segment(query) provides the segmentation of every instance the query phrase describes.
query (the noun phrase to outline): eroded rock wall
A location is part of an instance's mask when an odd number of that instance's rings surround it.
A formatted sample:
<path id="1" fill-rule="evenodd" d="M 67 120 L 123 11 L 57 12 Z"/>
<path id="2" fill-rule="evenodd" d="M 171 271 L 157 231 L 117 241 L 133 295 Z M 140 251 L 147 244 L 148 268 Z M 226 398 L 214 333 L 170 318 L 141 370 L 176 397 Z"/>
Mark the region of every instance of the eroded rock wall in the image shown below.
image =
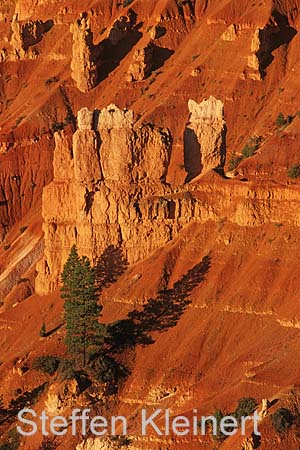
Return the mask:
<path id="1" fill-rule="evenodd" d="M 77 244 L 79 252 L 88 256 L 95 263 L 98 257 L 108 245 L 122 245 L 129 261 L 134 262 L 144 257 L 159 246 L 171 239 L 172 235 L 167 219 L 169 215 L 168 204 L 159 198 L 148 203 L 146 199 L 166 192 L 170 189 L 164 183 L 168 168 L 171 140 L 170 131 L 147 125 L 135 130 L 132 112 L 118 109 L 115 105 L 93 114 L 85 108 L 80 111 L 78 117 L 78 129 L 74 134 L 72 143 L 62 132 L 55 135 L 56 146 L 54 160 L 54 180 L 43 191 L 43 211 L 45 242 L 45 254 L 38 266 L 38 275 L 36 283 L 37 292 L 44 293 L 56 289 L 59 284 L 60 272 L 73 244 Z"/>
<path id="2" fill-rule="evenodd" d="M 197 182 L 172 187 L 165 182 L 172 140 L 168 129 L 159 129 L 152 125 L 136 126 L 132 111 L 122 110 L 111 104 L 102 111 L 91 112 L 85 107 L 78 113 L 78 129 L 73 136 L 72 142 L 61 131 L 55 135 L 56 146 L 54 158 L 54 180 L 43 190 L 43 227 L 45 235 L 45 249 L 43 257 L 37 267 L 36 292 L 43 294 L 58 289 L 61 271 L 73 244 L 77 245 L 79 253 L 88 256 L 94 265 L 108 245 L 120 246 L 130 264 L 145 258 L 154 251 L 176 237 L 185 226 L 194 222 L 221 221 L 225 219 L 241 226 L 256 226 L 271 222 L 300 226 L 299 202 L 300 198 L 298 190 L 288 187 L 252 186 L 241 181 L 225 179 L 211 169 L 222 168 L 224 136 L 223 104 L 214 99 L 199 105 L 190 102 L 191 123 L 195 125 L 195 134 L 201 145 L 204 167 L 207 174 Z"/>

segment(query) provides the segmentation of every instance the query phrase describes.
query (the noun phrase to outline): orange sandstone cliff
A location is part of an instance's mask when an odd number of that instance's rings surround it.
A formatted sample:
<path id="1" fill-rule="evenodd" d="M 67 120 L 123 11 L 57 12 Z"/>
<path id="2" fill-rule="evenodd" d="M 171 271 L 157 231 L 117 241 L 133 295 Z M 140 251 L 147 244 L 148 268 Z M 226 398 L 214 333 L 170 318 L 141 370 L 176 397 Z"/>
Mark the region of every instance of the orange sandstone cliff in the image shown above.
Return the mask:
<path id="1" fill-rule="evenodd" d="M 1 423 L 1 444 L 7 445 L 16 422 L 16 409 L 33 403 L 38 411 L 45 409 L 50 415 L 67 414 L 73 406 L 88 407 L 96 398 L 100 413 L 125 415 L 129 419 L 128 441 L 71 436 L 45 440 L 40 433 L 17 443 L 25 449 L 98 450 L 125 448 L 136 450 L 192 450 L 198 448 L 233 450 L 295 450 L 299 448 L 300 377 L 299 372 L 300 342 L 299 284 L 300 217 L 299 152 L 300 125 L 298 92 L 300 85 L 300 0 L 239 1 L 235 0 L 138 0 L 119 2 L 112 0 L 57 1 L 53 0 L 4 0 L 0 6 L 0 298 L 1 389 L 4 405 L 11 413 L 9 422 Z M 108 394 L 102 386 L 83 388 L 82 379 L 61 381 L 58 374 L 51 376 L 32 369 L 33 360 L 39 355 L 65 356 L 60 274 L 73 244 L 96 265 L 105 261 L 107 279 L 102 287 L 103 321 L 115 332 L 117 342 L 110 342 L 111 355 L 129 371 L 116 392 Z M 183 414 L 190 417 L 196 407 L 200 414 L 233 411 L 241 397 L 254 397 L 260 414 L 260 438 L 239 433 L 220 442 L 207 437 L 141 436 L 138 421 L 141 409 L 169 408 L 173 416 Z M 290 409 L 295 419 L 286 433 L 277 433 L 272 424 L 272 416 L 281 406 Z M 39 335 L 42 323 L 51 331 L 45 338 Z"/>

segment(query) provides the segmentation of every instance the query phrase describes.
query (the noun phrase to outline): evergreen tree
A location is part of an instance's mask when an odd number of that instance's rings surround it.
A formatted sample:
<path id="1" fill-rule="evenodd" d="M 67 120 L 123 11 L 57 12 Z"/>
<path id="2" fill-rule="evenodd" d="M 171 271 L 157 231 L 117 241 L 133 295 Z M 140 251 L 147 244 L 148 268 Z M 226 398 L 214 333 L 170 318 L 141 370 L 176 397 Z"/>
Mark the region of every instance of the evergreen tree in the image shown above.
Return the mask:
<path id="1" fill-rule="evenodd" d="M 76 246 L 72 246 L 71 252 L 62 272 L 62 296 L 65 300 L 64 307 L 66 326 L 66 335 L 65 342 L 70 353 L 76 356 L 81 355 L 84 367 L 86 366 L 88 355 L 103 342 L 104 328 L 98 321 L 102 308 L 98 303 L 98 297 L 96 283 L 96 273 L 94 268 L 92 268 L 90 262 L 86 256 L 79 258 Z"/>

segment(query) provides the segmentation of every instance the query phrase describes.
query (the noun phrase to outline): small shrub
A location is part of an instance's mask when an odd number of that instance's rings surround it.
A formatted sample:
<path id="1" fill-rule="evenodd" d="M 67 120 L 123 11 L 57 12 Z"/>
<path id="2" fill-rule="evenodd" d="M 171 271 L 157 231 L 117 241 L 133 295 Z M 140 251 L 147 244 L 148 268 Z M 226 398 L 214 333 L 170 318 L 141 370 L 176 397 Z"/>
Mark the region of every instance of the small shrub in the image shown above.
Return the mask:
<path id="1" fill-rule="evenodd" d="M 3 249 L 6 251 L 10 249 L 11 245 L 12 244 L 7 244 L 3 246 Z"/>
<path id="2" fill-rule="evenodd" d="M 223 434 L 220 428 L 220 424 L 222 419 L 223 419 L 224 415 L 221 410 L 216 410 L 213 414 L 217 422 L 217 433 L 214 433 L 214 429 L 213 427 L 212 420 L 209 424 L 211 428 L 211 435 L 213 439 L 214 440 L 220 442 L 224 441 L 226 439 L 226 435 Z"/>
<path id="3" fill-rule="evenodd" d="M 51 126 L 52 133 L 53 132 L 55 132 L 64 130 L 65 124 L 64 122 L 54 122 Z"/>
<path id="4" fill-rule="evenodd" d="M 59 360 L 57 357 L 51 356 L 41 356 L 36 358 L 33 362 L 32 368 L 36 370 L 38 370 L 48 374 L 52 375 L 57 371 L 59 364 Z"/>
<path id="5" fill-rule="evenodd" d="M 63 381 L 67 380 L 71 380 L 75 378 L 76 377 L 76 373 L 75 364 L 73 360 L 66 359 L 62 359 L 59 364 L 58 371 L 60 377 Z"/>
<path id="6" fill-rule="evenodd" d="M 277 222 L 274 224 L 276 228 L 281 228 L 283 225 L 283 223 Z"/>
<path id="7" fill-rule="evenodd" d="M 49 78 L 45 81 L 45 85 L 48 86 L 49 86 L 54 83 L 56 83 L 60 80 L 55 76 L 50 78 Z"/>
<path id="8" fill-rule="evenodd" d="M 288 409 L 284 408 L 281 408 L 275 412 L 272 416 L 272 424 L 277 433 L 282 433 L 284 432 L 293 424 L 294 418 L 292 414 Z"/>
<path id="9" fill-rule="evenodd" d="M 14 396 L 16 396 L 16 397 L 21 395 L 22 393 L 22 389 L 21 388 L 17 388 L 14 392 Z"/>
<path id="10" fill-rule="evenodd" d="M 46 327 L 44 321 L 43 323 L 40 330 L 39 335 L 40 333 L 40 337 L 45 337 L 46 335 Z"/>
<path id="11" fill-rule="evenodd" d="M 287 174 L 289 178 L 295 179 L 300 177 L 300 166 L 298 165 L 293 165 L 288 169 Z"/>
<path id="12" fill-rule="evenodd" d="M 90 365 L 93 375 L 98 382 L 104 383 L 108 383 L 111 385 L 115 385 L 123 378 L 129 374 L 125 367 L 119 364 L 112 358 L 103 355 L 99 355 L 94 357 Z"/>
<path id="13" fill-rule="evenodd" d="M 58 443 L 55 442 L 55 440 L 48 438 L 44 437 L 41 445 L 38 450 L 56 450 L 57 446 L 58 448 Z"/>
<path id="14" fill-rule="evenodd" d="M 285 126 L 286 122 L 286 121 L 282 112 L 280 113 L 279 114 L 276 119 L 276 123 L 275 121 L 277 127 L 279 128 Z"/>
<path id="15" fill-rule="evenodd" d="M 242 152 L 243 157 L 246 158 L 253 156 L 258 148 L 261 142 L 261 137 L 254 136 L 250 138 L 243 149 Z"/>
<path id="16" fill-rule="evenodd" d="M 126 7 L 130 5 L 133 1 L 134 0 L 123 0 L 123 7 Z"/>
<path id="17" fill-rule="evenodd" d="M 21 226 L 19 230 L 22 235 L 26 230 L 28 227 L 29 226 L 22 226 L 22 228 Z"/>
<path id="18" fill-rule="evenodd" d="M 239 422 L 242 417 L 250 416 L 255 411 L 257 404 L 254 398 L 250 397 L 245 397 L 247 398 L 242 398 L 238 400 L 238 405 L 234 413 L 234 415 L 237 419 Z"/>
<path id="19" fill-rule="evenodd" d="M 229 161 L 228 166 L 228 170 L 230 171 L 235 170 L 243 159 L 243 157 L 242 155 L 238 155 L 235 153 L 234 153 Z"/>
<path id="20" fill-rule="evenodd" d="M 287 126 L 292 122 L 294 117 L 290 115 L 285 118 L 284 114 L 281 111 L 277 117 L 276 121 L 275 121 L 277 128 L 281 129 L 286 127 Z"/>
<path id="21" fill-rule="evenodd" d="M 0 444 L 0 450 L 16 450 L 19 448 L 20 442 L 20 435 L 17 431 L 16 428 L 13 428 L 8 434 L 8 436 L 4 443 L 2 444 Z"/>

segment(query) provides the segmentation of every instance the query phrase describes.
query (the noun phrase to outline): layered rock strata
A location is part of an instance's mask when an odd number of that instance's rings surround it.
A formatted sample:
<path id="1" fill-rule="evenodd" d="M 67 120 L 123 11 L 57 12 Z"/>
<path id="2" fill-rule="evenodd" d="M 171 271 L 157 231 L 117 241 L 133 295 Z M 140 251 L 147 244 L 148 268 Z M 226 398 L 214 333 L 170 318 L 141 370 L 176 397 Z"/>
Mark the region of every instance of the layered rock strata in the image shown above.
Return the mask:
<path id="1" fill-rule="evenodd" d="M 95 263 L 98 257 L 108 245 L 122 245 L 130 263 L 143 257 L 172 238 L 172 230 L 165 218 L 168 202 L 158 197 L 158 193 L 170 190 L 164 182 L 167 173 L 171 142 L 169 130 L 146 125 L 134 130 L 133 112 L 118 109 L 114 104 L 103 110 L 92 112 L 85 108 L 78 113 L 78 129 L 73 136 L 72 144 L 63 132 L 55 135 L 56 147 L 54 157 L 54 180 L 43 191 L 43 212 L 45 239 L 45 254 L 38 266 L 38 275 L 35 289 L 40 293 L 50 292 L 58 287 L 61 270 L 73 243 L 77 244 L 79 252 L 88 256 Z"/>
<path id="2" fill-rule="evenodd" d="M 184 227 L 195 222 L 199 223 L 228 220 L 241 226 L 257 226 L 271 222 L 300 226 L 299 202 L 300 196 L 297 188 L 278 186 L 257 186 L 237 180 L 228 180 L 213 172 L 199 182 L 173 187 L 165 182 L 168 168 L 171 145 L 171 135 L 167 129 L 160 129 L 148 124 L 137 128 L 131 111 L 118 109 L 114 104 L 100 111 L 91 112 L 85 107 L 78 113 L 78 129 L 75 133 L 72 142 L 61 131 L 55 135 L 56 145 L 54 160 L 54 179 L 43 191 L 43 213 L 45 241 L 44 255 L 37 267 L 36 291 L 42 295 L 59 287 L 60 274 L 73 244 L 77 245 L 79 253 L 87 255 L 95 265 L 98 258 L 109 245 L 120 246 L 130 264 L 146 258 L 149 254 L 176 237 Z M 213 110 L 206 104 L 200 111 L 191 103 L 193 123 L 203 120 L 202 111 L 207 121 L 202 130 L 208 129 L 210 120 L 211 126 L 216 127 Z M 222 146 L 218 144 L 219 156 L 216 151 L 206 167 L 214 168 L 223 163 Z M 220 136 L 214 135 L 214 142 L 223 142 L 223 126 L 218 122 Z M 207 136 L 203 137 L 199 131 L 197 135 L 205 147 Z M 222 104 L 214 102 L 221 118 Z"/>

